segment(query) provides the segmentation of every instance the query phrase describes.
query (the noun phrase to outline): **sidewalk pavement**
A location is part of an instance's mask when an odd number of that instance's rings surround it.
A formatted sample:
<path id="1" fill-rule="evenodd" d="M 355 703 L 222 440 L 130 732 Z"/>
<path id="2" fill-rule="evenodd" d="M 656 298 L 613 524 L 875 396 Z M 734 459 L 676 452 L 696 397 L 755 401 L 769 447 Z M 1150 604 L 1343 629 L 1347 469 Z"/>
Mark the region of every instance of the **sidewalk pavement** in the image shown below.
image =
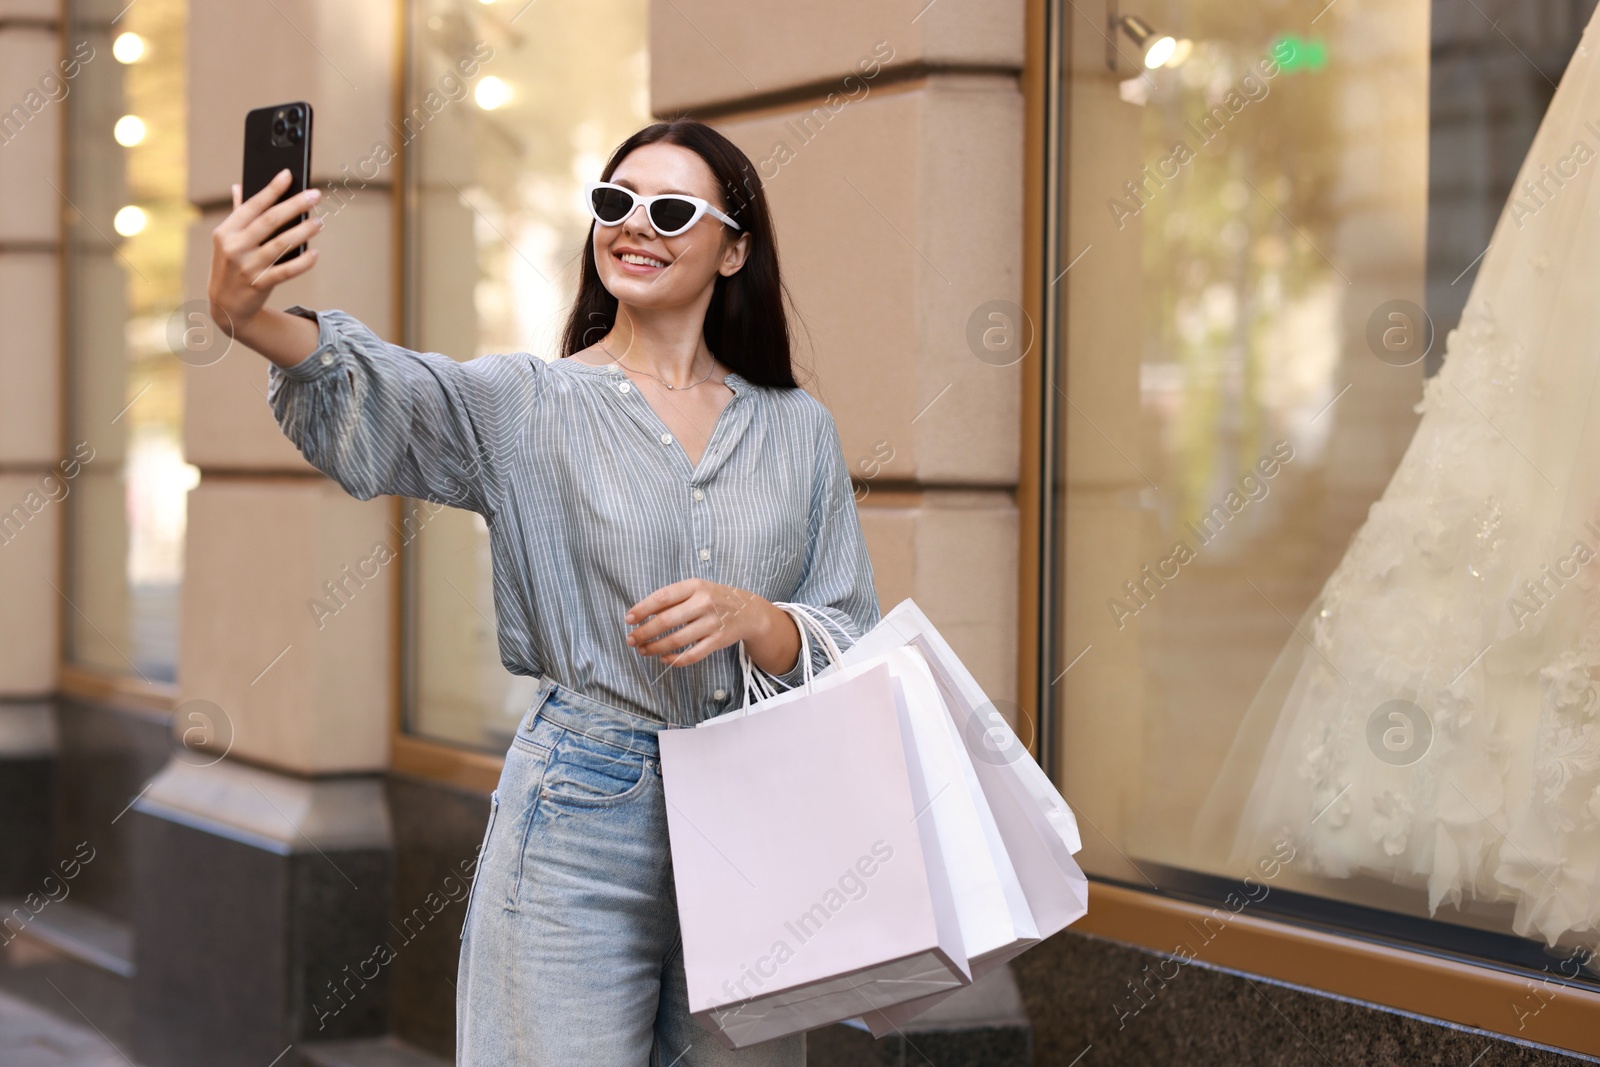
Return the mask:
<path id="1" fill-rule="evenodd" d="M 80 1021 L 75 1023 L 54 1015 L 20 999 L 0 992 L 0 1062 L 6 1067 L 129 1067 L 132 1061 L 90 1026 Z"/>

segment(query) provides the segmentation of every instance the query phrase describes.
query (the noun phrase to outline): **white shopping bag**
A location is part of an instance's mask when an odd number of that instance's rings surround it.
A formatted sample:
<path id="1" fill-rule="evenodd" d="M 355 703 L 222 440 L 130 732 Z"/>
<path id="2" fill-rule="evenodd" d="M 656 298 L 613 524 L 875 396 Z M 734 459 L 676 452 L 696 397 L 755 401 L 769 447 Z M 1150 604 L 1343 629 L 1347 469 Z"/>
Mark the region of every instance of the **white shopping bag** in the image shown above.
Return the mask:
<path id="1" fill-rule="evenodd" d="M 953 725 L 968 751 L 982 789 L 1021 884 L 1040 937 L 1048 938 L 1087 913 L 1087 879 L 1071 855 L 1081 847 L 1076 821 L 1064 799 L 985 696 L 977 682 L 915 603 L 908 598 L 883 617 L 878 625 L 817 676 L 817 686 L 857 664 L 873 662 L 894 648 L 910 646 L 921 652 L 937 682 Z M 952 994 L 953 989 L 904 1002 L 860 1017 L 876 1037 L 885 1035 Z M 975 979 L 1031 946 L 1023 943 L 1010 951 L 985 957 L 972 965 Z"/>
<path id="2" fill-rule="evenodd" d="M 823 679 L 832 671 L 858 663 L 896 647 L 909 644 L 920 648 L 934 670 L 954 711 L 966 713 L 959 723 L 969 750 L 980 744 L 983 750 L 973 755 L 981 763 L 1006 768 L 1074 855 L 1081 849 L 1081 838 L 1075 817 L 1064 799 L 983 692 L 975 679 L 914 601 L 908 598 L 882 617 L 878 625 L 816 676 Z"/>
<path id="3" fill-rule="evenodd" d="M 814 681 L 811 689 L 796 688 L 700 723 L 702 728 L 714 728 L 747 715 L 767 712 L 805 698 L 807 692 L 824 693 L 868 670 L 887 664 L 897 682 L 907 713 L 930 802 L 918 816 L 933 823 L 947 867 L 965 952 L 976 973 L 989 958 L 1006 959 L 1039 941 L 1040 937 L 1025 895 L 979 782 L 969 753 L 958 734 L 928 664 L 917 649 L 905 645 Z M 794 617 L 804 636 L 809 628 L 836 661 L 840 654 L 824 624 L 801 605 L 779 604 Z"/>
<path id="4" fill-rule="evenodd" d="M 738 1048 L 970 983 L 970 972 L 934 823 L 916 816 L 930 801 L 912 739 L 913 731 L 897 679 L 885 663 L 817 692 L 799 694 L 781 707 L 706 729 L 661 731 L 659 740 L 690 1011 L 728 1047 Z"/>

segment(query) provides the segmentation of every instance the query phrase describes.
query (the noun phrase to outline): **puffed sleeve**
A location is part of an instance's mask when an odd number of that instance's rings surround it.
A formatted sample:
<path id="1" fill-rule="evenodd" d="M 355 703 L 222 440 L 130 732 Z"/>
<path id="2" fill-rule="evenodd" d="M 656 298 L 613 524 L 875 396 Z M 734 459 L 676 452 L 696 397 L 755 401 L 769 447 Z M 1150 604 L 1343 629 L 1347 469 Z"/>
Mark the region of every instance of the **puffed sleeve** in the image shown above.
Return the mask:
<path id="1" fill-rule="evenodd" d="M 872 566 L 858 516 L 853 488 L 837 428 L 831 414 L 819 406 L 823 418 L 813 465 L 814 476 L 802 577 L 796 590 L 786 600 L 813 608 L 827 621 L 828 629 L 843 652 L 880 621 L 880 608 L 874 585 Z M 804 662 L 798 662 L 790 672 L 770 676 L 786 687 L 800 686 L 804 679 Z M 813 672 L 820 671 L 829 663 L 826 650 L 813 640 L 811 652 Z"/>
<path id="2" fill-rule="evenodd" d="M 484 356 L 463 363 L 437 353 L 419 353 L 386 342 L 353 317 L 339 310 L 313 311 L 297 306 L 286 310 L 318 323 L 320 343 L 310 356 L 292 368 L 271 367 L 267 397 L 281 429 L 311 464 L 360 500 L 383 494 L 404 495 L 471 510 L 491 518 L 504 496 L 506 439 L 537 403 L 544 362 L 530 355 Z"/>

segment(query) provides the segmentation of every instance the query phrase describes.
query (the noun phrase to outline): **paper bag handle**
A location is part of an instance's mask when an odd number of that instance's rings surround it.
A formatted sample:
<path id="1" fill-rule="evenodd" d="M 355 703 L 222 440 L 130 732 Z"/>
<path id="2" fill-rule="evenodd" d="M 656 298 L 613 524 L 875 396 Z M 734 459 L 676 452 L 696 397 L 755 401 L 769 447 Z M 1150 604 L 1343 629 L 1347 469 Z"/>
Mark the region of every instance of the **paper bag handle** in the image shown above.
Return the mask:
<path id="1" fill-rule="evenodd" d="M 803 665 L 803 679 L 801 685 L 809 694 L 814 673 L 812 662 L 810 633 L 818 636 L 831 664 L 838 663 L 843 654 L 819 611 L 808 605 L 791 602 L 773 602 L 775 606 L 789 614 L 795 621 L 800 640 L 799 662 Z M 777 695 L 779 691 L 768 674 L 755 666 L 749 656 L 743 641 L 738 644 L 745 705 Z"/>

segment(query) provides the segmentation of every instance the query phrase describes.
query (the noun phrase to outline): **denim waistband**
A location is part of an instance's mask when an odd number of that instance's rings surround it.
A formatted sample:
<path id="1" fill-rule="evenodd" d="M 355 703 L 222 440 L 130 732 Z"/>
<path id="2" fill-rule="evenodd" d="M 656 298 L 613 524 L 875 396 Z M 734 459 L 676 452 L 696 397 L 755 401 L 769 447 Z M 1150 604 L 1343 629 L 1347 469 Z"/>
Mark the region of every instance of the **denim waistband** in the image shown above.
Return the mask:
<path id="1" fill-rule="evenodd" d="M 653 757 L 658 751 L 656 735 L 661 730 L 681 727 L 607 704 L 554 681 L 546 676 L 539 679 L 532 707 L 536 715 L 600 743 Z"/>

